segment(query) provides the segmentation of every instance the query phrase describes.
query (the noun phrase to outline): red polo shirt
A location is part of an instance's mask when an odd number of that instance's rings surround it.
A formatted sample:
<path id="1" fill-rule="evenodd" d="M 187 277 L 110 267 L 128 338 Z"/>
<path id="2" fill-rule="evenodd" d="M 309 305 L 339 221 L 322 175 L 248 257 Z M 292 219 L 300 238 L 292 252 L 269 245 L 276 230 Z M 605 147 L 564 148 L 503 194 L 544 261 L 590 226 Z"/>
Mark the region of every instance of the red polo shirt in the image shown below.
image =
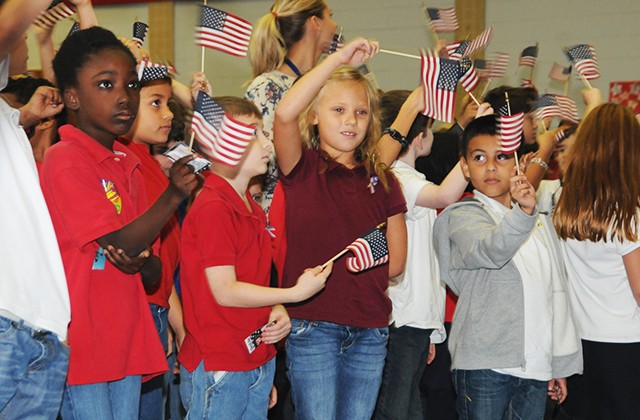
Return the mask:
<path id="1" fill-rule="evenodd" d="M 181 250 L 181 285 L 183 300 L 183 313 L 187 334 L 180 350 L 179 361 L 188 371 L 193 371 L 203 359 L 206 371 L 246 371 L 254 369 L 269 361 L 275 354 L 275 346 L 262 344 L 250 355 L 243 340 L 254 331 L 268 322 L 271 307 L 253 308 L 224 307 L 218 304 L 211 291 L 205 273 L 205 268 L 219 266 L 234 266 L 238 281 L 269 287 L 271 260 L 271 246 L 264 213 L 260 206 L 253 201 L 247 190 L 246 195 L 251 205 L 251 213 L 241 198 L 225 179 L 212 172 L 206 179 L 202 190 L 195 200 L 183 223 Z"/>
<path id="2" fill-rule="evenodd" d="M 292 172 L 281 179 L 285 194 L 287 244 L 285 264 L 282 283 L 284 288 L 293 286 L 304 269 L 324 263 L 366 232 L 396 214 L 406 212 L 406 205 L 399 183 L 391 172 L 386 172 L 390 190 L 386 191 L 381 183 L 376 184 L 374 194 L 369 189 L 370 176 L 363 165 L 350 169 L 328 158 L 314 150 L 306 150 Z M 345 257 L 341 257 L 335 263 L 324 290 L 303 304 L 292 304 L 287 307 L 292 318 L 326 321 L 344 325 L 369 328 L 387 327 L 392 304 L 386 295 L 389 279 L 389 267 L 387 263 L 356 274 L 346 270 Z"/>
<path id="3" fill-rule="evenodd" d="M 175 212 L 160 233 L 160 247 L 158 255 L 162 263 L 162 274 L 160 286 L 156 292 L 146 296 L 149 302 L 169 309 L 169 298 L 172 291 L 174 275 L 179 262 L 180 236 L 180 229 L 178 216 Z M 151 155 L 148 145 L 131 142 L 122 139 L 123 143 L 140 159 L 140 170 L 143 177 L 149 205 L 150 206 L 156 201 L 169 185 L 169 181 L 156 159 Z"/>
<path id="4" fill-rule="evenodd" d="M 65 125 L 58 130 L 62 141 L 48 149 L 42 169 L 41 180 L 44 195 L 49 208 L 59 244 L 69 288 L 72 318 L 69 328 L 70 359 L 68 381 L 71 386 L 117 380 L 129 375 L 149 375 L 166 371 L 168 367 L 149 309 L 141 279 L 139 274 L 129 275 L 121 272 L 106 260 L 100 259 L 96 239 L 121 228 L 139 216 L 148 206 L 142 178 L 138 170 L 139 161 L 126 147 L 116 142 L 113 151 L 109 150 L 88 135 L 73 126 Z"/>

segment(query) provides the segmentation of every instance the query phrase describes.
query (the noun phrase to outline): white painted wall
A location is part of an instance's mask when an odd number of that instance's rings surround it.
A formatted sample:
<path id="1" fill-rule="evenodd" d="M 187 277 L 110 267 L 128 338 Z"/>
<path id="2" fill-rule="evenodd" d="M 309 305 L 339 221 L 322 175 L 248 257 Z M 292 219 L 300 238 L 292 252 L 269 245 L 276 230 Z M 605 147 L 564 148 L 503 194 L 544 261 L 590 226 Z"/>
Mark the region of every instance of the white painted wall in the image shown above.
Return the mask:
<path id="1" fill-rule="evenodd" d="M 562 92 L 562 83 L 551 82 L 547 75 L 553 61 L 567 64 L 560 47 L 581 43 L 589 43 L 595 46 L 599 60 L 602 78 L 592 83 L 607 93 L 610 81 L 640 79 L 640 49 L 634 46 L 638 38 L 640 15 L 640 0 L 486 0 L 486 24 L 494 27 L 494 36 L 487 52 L 502 51 L 511 53 L 511 68 L 503 83 L 519 84 L 519 77 L 516 73 L 517 57 L 523 48 L 538 41 L 541 53 L 533 80 L 541 91 Z M 421 10 L 422 0 L 327 0 L 334 11 L 334 18 L 343 27 L 347 40 L 360 35 L 379 40 L 383 48 L 417 54 L 420 48 L 434 46 L 433 35 L 426 28 L 424 15 Z M 188 82 L 191 73 L 200 67 L 200 49 L 193 42 L 193 28 L 199 16 L 198 2 L 177 2 L 175 6 L 175 24 L 176 42 L 175 63 L 181 81 Z M 212 82 L 216 94 L 243 95 L 243 84 L 252 77 L 247 59 L 234 57 L 212 50 L 206 50 L 205 71 Z M 382 89 L 414 88 L 419 82 L 419 60 L 380 54 L 372 60 L 369 66 L 374 73 Z M 148 18 L 146 4 L 137 4 L 128 6 L 104 6 L 96 9 L 100 23 L 120 35 L 130 36 L 132 23 L 136 17 L 143 22 Z M 220 0 L 207 2 L 212 6 L 236 14 L 254 22 L 269 10 L 272 0 Z M 56 30 L 55 39 L 60 43 L 70 27 L 70 22 L 62 22 Z M 577 98 L 583 85 L 579 80 L 572 80 L 570 95 Z M 445 7 L 453 5 L 453 0 L 428 0 L 429 6 Z M 31 67 L 40 67 L 34 43 L 31 39 Z M 444 39 L 453 40 L 451 35 L 445 35 Z M 162 28 L 150 28 L 153 32 Z"/>

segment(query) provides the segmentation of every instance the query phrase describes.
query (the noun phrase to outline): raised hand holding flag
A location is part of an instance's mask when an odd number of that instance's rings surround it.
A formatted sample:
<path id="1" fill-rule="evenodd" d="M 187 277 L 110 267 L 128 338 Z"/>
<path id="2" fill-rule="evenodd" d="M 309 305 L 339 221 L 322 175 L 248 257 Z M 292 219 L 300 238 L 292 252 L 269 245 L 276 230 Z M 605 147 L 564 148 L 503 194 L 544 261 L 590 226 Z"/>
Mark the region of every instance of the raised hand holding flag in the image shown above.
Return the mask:
<path id="1" fill-rule="evenodd" d="M 60 20 L 71 16 L 75 14 L 76 10 L 74 5 L 68 2 L 61 0 L 54 0 L 50 5 L 33 23 L 33 24 L 42 28 L 51 28 Z M 29 7 L 25 5 L 24 7 Z"/>

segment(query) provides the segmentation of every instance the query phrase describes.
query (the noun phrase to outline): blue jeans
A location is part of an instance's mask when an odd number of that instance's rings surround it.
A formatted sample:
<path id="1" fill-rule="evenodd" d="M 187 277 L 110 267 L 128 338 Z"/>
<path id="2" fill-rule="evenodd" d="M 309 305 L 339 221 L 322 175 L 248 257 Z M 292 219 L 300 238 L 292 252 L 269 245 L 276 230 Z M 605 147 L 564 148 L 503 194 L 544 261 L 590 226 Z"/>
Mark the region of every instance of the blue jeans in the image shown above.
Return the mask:
<path id="1" fill-rule="evenodd" d="M 64 385 L 68 369 L 69 349 L 53 333 L 42 331 L 36 331 L 27 327 L 22 323 L 0 316 L 0 418 L 13 419 L 23 418 L 44 419 L 55 418 L 60 407 Z"/>
<path id="2" fill-rule="evenodd" d="M 374 415 L 374 419 L 393 419 L 404 420 L 413 419 L 422 420 L 423 414 L 419 385 L 425 368 L 429 352 L 430 338 L 433 329 L 422 329 L 404 326 L 397 329 L 393 323 L 389 328 L 389 339 L 382 382 Z"/>
<path id="3" fill-rule="evenodd" d="M 500 419 L 535 420 L 544 418 L 548 381 L 542 381 L 519 378 L 485 369 L 486 370 L 453 370 L 453 380 L 457 393 L 457 407 L 460 420 L 496 420 Z"/>
<path id="4" fill-rule="evenodd" d="M 268 407 L 275 369 L 275 357 L 263 365 L 250 371 L 228 372 L 223 373 L 204 370 L 204 360 L 199 365 L 192 373 L 181 367 L 181 383 L 180 388 L 182 400 L 187 412 L 186 419 L 211 419 L 230 420 L 239 419 L 248 420 L 259 419 L 263 420 L 267 418 Z"/>
<path id="5" fill-rule="evenodd" d="M 129 420 L 134 419 L 138 416 L 140 399 L 141 375 L 130 375 L 120 380 L 83 385 L 65 385 L 61 414 L 63 420 L 82 420 L 86 419 L 97 420 Z"/>
<path id="6" fill-rule="evenodd" d="M 388 337 L 388 328 L 357 328 L 326 322 L 292 319 L 292 329 L 286 343 L 288 375 L 291 383 L 291 393 L 297 419 L 321 419 L 325 420 L 346 419 L 353 420 L 370 419 L 374 409 L 383 371 Z"/>
<path id="7" fill-rule="evenodd" d="M 167 372 L 157 376 L 142 384 L 141 393 L 139 415 L 139 420 L 156 420 L 165 418 L 165 407 L 167 394 L 169 373 Z M 149 305 L 154 322 L 165 352 L 165 355 L 168 350 L 168 309 L 158 305 L 149 303 Z"/>

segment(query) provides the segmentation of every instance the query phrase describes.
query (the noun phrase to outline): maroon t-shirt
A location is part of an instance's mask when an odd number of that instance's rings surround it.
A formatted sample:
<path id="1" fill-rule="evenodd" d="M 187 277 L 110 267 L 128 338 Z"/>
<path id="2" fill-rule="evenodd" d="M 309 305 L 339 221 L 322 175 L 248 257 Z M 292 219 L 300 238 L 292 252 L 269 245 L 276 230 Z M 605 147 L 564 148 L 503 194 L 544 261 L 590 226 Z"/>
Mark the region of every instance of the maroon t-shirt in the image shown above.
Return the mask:
<path id="1" fill-rule="evenodd" d="M 396 214 L 406 212 L 406 204 L 399 184 L 391 173 L 387 172 L 389 187 L 387 192 L 381 182 L 375 186 L 373 194 L 369 186 L 371 176 L 363 165 L 350 169 L 332 160 L 316 150 L 306 150 L 293 170 L 282 179 L 286 200 L 287 251 L 283 276 L 283 287 L 291 287 L 304 270 L 324 263 L 366 232 Z M 335 261 L 332 273 L 323 291 L 305 302 L 288 306 L 289 315 L 294 318 L 324 321 L 357 327 L 378 328 L 387 327 L 392 304 L 385 293 L 389 283 L 389 265 L 385 264 L 359 273 L 352 273 L 347 270 L 345 262 L 347 255 Z"/>

